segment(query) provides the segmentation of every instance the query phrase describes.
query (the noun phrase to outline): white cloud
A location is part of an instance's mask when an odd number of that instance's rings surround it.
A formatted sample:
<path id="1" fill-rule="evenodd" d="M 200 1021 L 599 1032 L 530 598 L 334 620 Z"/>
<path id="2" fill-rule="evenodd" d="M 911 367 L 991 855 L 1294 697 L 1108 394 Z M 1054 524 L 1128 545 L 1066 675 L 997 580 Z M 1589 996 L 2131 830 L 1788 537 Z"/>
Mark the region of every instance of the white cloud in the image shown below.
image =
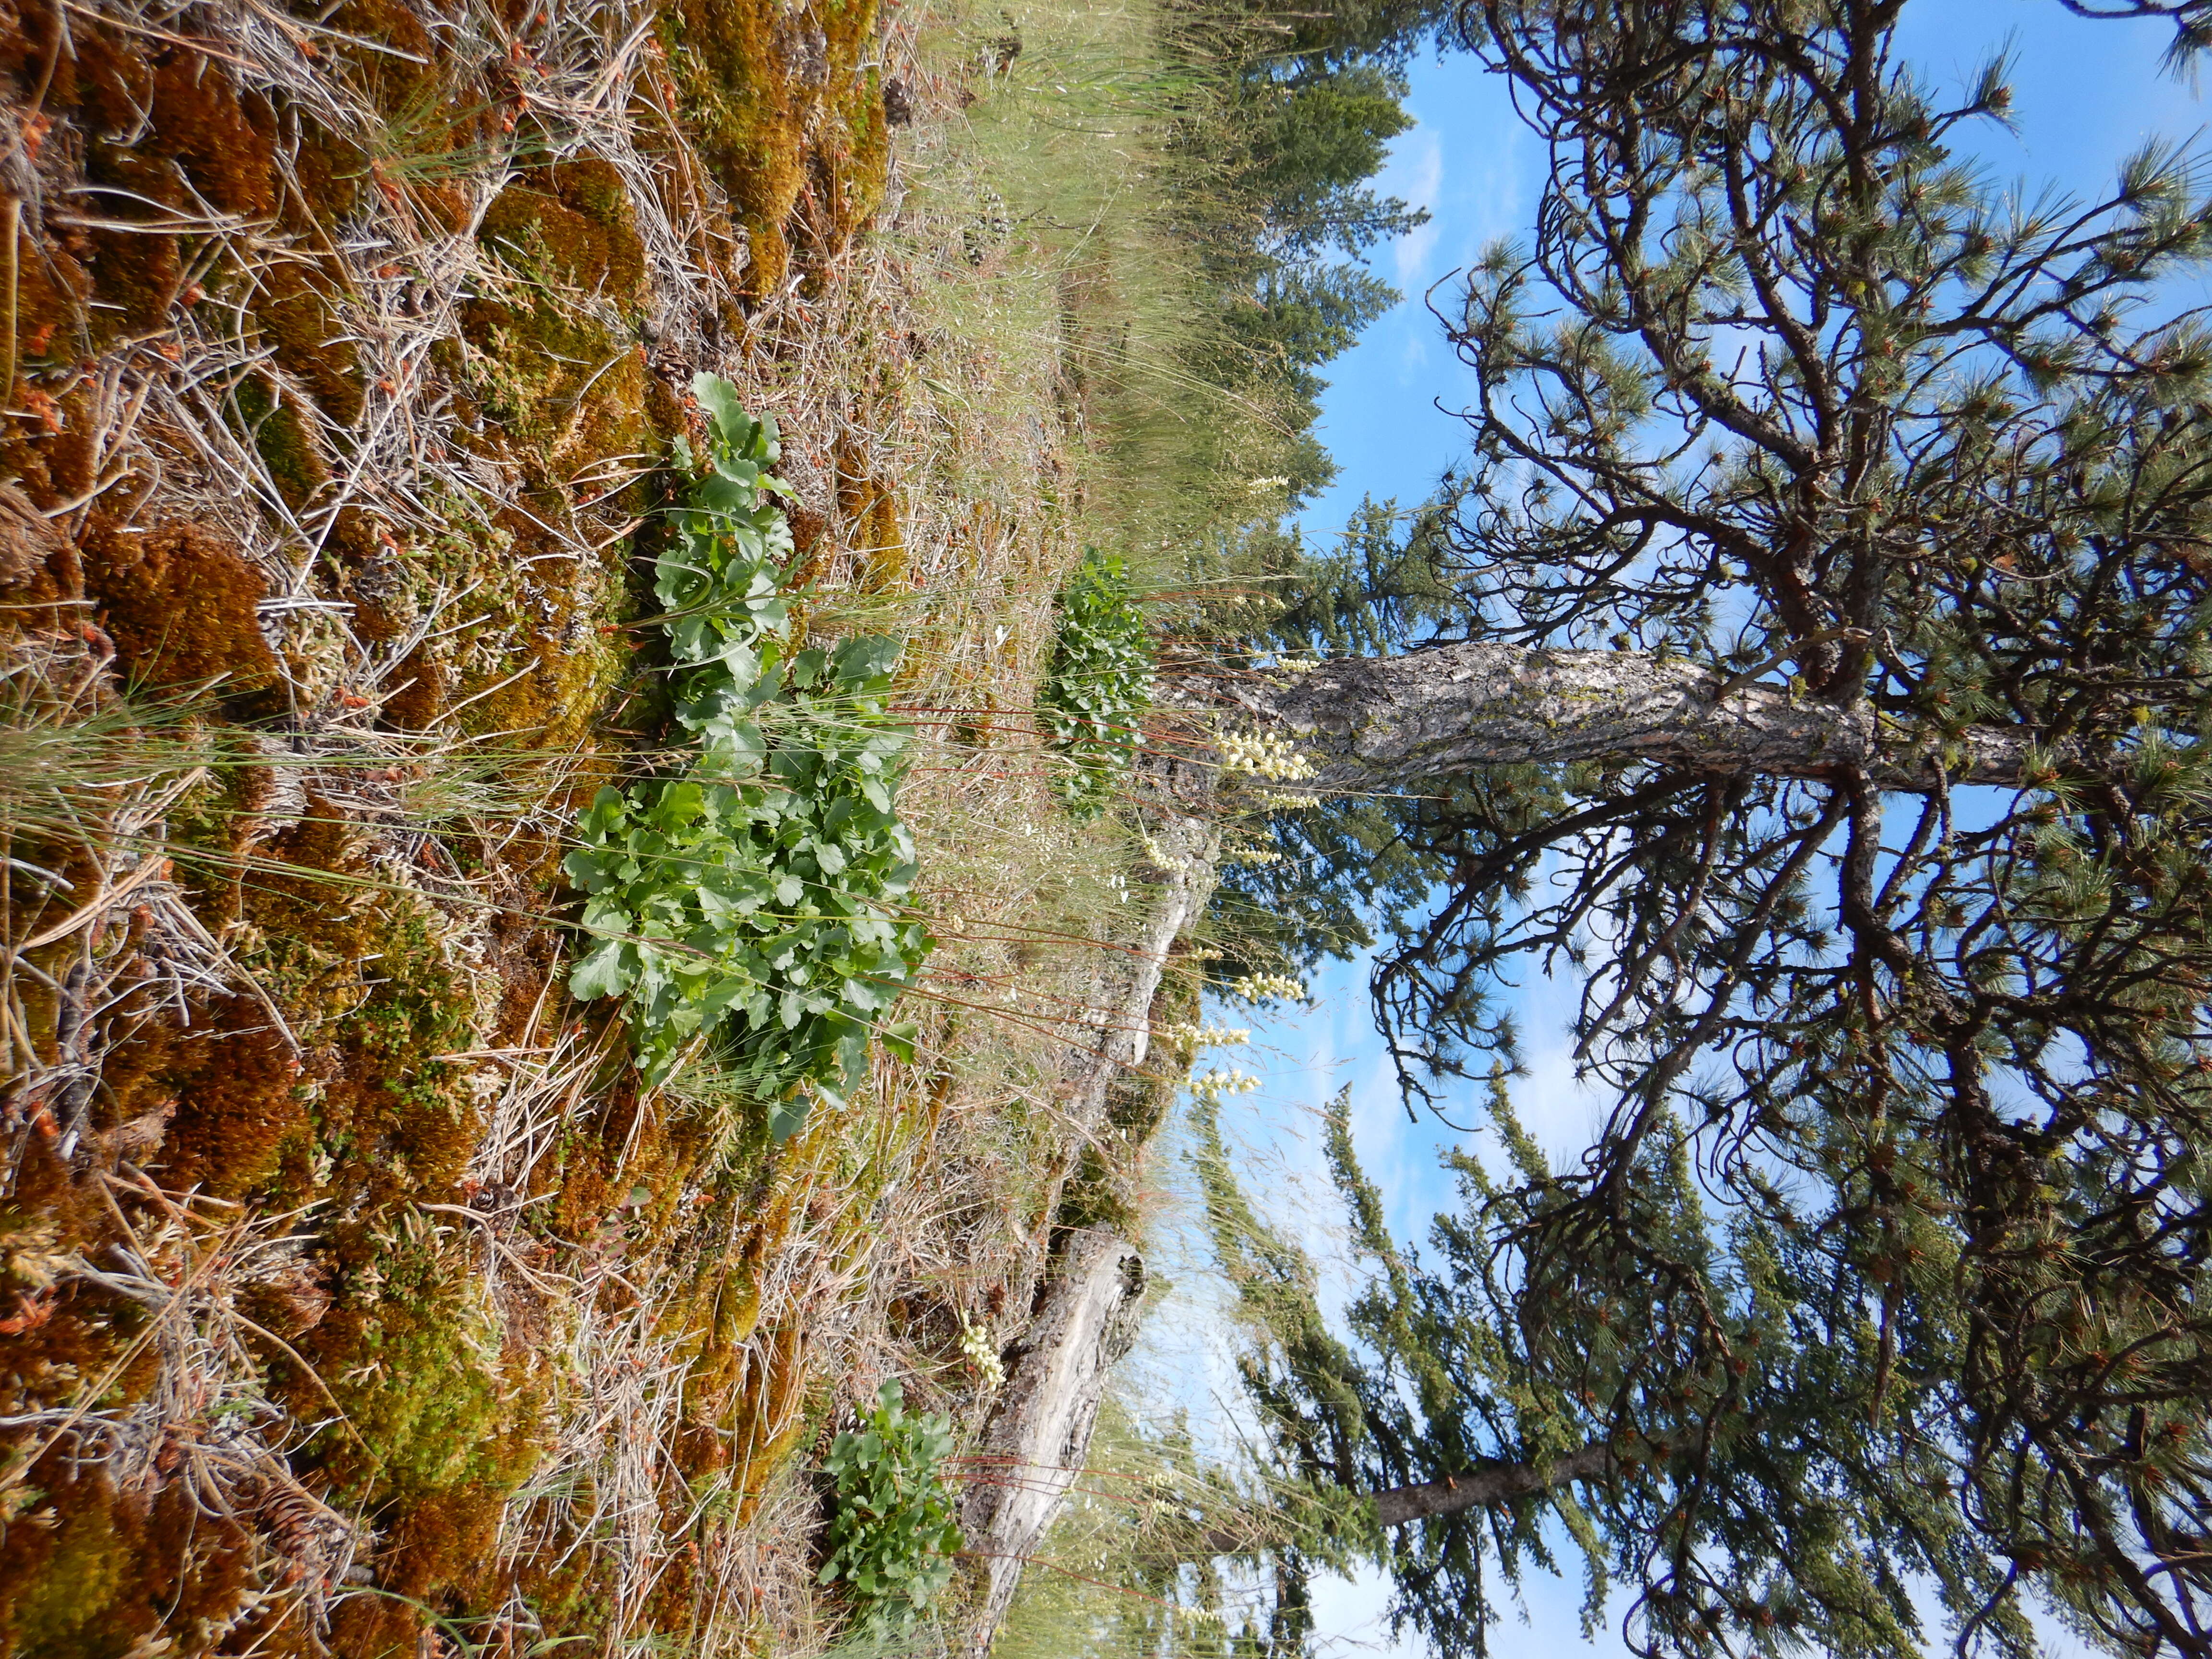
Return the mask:
<path id="1" fill-rule="evenodd" d="M 1386 1575 L 1369 1565 L 1350 1577 L 1322 1577 L 1311 1585 L 1311 1600 L 1316 1631 L 1322 1634 L 1316 1649 L 1323 1655 L 1374 1655 L 1378 1659 L 1419 1659 L 1427 1652 L 1415 1632 L 1407 1631 L 1394 1638 L 1389 1629 L 1386 1614 L 1392 1589 Z"/>
<path id="2" fill-rule="evenodd" d="M 1401 197 L 1412 207 L 1431 211 L 1430 222 L 1402 235 L 1391 246 L 1395 283 L 1410 299 L 1416 300 L 1429 281 L 1430 261 L 1443 227 L 1443 217 L 1437 212 L 1443 181 L 1444 159 L 1442 138 L 1431 129 L 1417 125 L 1407 137 L 1394 144 L 1389 165 L 1379 182 L 1382 194 Z"/>
<path id="3" fill-rule="evenodd" d="M 1580 976 L 1569 969 L 1565 978 L 1540 978 L 1521 990 L 1515 1011 L 1522 1029 L 1525 1075 L 1512 1081 L 1510 1093 L 1519 1121 L 1557 1167 L 1575 1163 L 1595 1139 L 1614 1102 L 1613 1093 L 1594 1079 L 1578 1079 L 1571 1023 L 1580 1002 Z M 1593 967 L 1601 951 L 1592 947 Z"/>

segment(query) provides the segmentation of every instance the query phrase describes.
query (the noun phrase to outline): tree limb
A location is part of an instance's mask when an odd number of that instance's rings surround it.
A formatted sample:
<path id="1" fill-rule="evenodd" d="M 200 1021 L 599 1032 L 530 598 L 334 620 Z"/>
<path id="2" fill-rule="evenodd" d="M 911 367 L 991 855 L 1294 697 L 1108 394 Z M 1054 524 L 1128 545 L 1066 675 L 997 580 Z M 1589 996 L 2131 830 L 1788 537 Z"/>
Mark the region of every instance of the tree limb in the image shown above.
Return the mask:
<path id="1" fill-rule="evenodd" d="M 1443 1517 L 1548 1490 L 1572 1481 L 1595 1478 L 1610 1468 L 1613 1454 L 1608 1443 L 1593 1442 L 1556 1458 L 1534 1462 L 1488 1462 L 1468 1473 L 1376 1492 L 1373 1498 L 1377 1523 L 1387 1530 L 1425 1519 Z"/>

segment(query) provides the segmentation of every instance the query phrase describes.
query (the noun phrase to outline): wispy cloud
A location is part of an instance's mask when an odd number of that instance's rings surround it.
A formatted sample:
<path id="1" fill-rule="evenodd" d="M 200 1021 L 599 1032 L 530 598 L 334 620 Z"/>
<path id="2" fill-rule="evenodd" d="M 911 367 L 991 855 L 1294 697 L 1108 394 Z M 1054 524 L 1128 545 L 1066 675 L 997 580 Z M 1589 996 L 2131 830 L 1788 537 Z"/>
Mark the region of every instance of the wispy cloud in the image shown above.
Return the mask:
<path id="1" fill-rule="evenodd" d="M 1431 212 L 1429 222 L 1399 238 L 1392 246 L 1393 272 L 1396 285 L 1409 296 L 1416 296 L 1426 284 L 1430 266 L 1444 222 L 1437 211 L 1444 179 L 1444 155 L 1441 137 L 1431 129 L 1419 125 L 1394 145 L 1389 162 L 1380 181 L 1382 194 L 1398 196 L 1413 207 Z"/>

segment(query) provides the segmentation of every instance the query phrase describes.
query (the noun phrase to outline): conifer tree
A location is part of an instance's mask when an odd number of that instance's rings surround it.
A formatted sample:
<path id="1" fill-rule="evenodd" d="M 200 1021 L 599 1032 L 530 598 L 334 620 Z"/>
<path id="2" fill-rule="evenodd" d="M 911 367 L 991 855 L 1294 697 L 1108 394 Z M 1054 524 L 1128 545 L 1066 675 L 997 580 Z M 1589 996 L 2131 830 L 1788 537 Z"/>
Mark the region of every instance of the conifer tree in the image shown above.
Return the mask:
<path id="1" fill-rule="evenodd" d="M 1564 1535 L 1624 1592 L 1638 1652 L 1914 1654 L 1936 1608 L 1965 1651 L 2033 1652 L 2024 1595 L 2117 1653 L 2212 1655 L 2212 348 L 2195 316 L 2162 313 L 2160 283 L 2212 252 L 2199 165 L 2170 145 L 2147 145 L 2100 202 L 2008 194 L 1954 153 L 1965 129 L 2005 115 L 2002 64 L 1946 97 L 1897 59 L 1898 0 L 1481 0 L 1464 21 L 1552 157 L 1532 244 L 1488 257 L 1447 310 L 1450 337 L 1474 371 L 1471 464 L 1429 530 L 1455 608 L 1431 647 L 1242 681 L 1231 714 L 1302 749 L 1319 790 L 1391 791 L 1440 902 L 1404 919 L 1376 969 L 1377 1016 L 1412 1097 L 1448 1108 L 1515 1053 L 1496 987 L 1541 969 L 1578 980 L 1577 1057 L 1613 1105 L 1582 1157 L 1555 1170 L 1492 1099 L 1510 1173 L 1460 1164 L 1461 1201 L 1419 1256 L 1391 1241 L 1339 1126 L 1338 1170 L 1375 1273 L 1348 1346 L 1285 1340 L 1261 1297 L 1249 1376 L 1286 1468 L 1370 1500 L 1374 1547 L 1395 1571 L 1401 1609 L 1447 1656 L 1480 1650 L 1489 1568 L 1513 1574 Z M 1238 1257 L 1232 1206 L 1215 1205 L 1224 1254 Z"/>
<path id="2" fill-rule="evenodd" d="M 2169 49 L 2167 61 L 2171 67 L 2186 68 L 2196 55 L 2212 44 L 2212 3 L 2205 0 L 2061 0 L 2061 3 L 2078 15 L 2099 19 L 2168 18 L 2175 24 L 2175 38 Z"/>

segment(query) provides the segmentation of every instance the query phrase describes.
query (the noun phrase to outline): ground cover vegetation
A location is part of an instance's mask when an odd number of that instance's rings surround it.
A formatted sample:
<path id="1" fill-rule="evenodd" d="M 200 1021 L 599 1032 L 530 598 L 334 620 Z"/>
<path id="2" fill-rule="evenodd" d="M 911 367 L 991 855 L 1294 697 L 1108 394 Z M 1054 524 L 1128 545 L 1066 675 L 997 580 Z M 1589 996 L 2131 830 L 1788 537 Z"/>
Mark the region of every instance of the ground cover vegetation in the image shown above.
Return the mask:
<path id="1" fill-rule="evenodd" d="M 1062 788 L 1073 807 L 1093 810 L 1127 780 L 1143 736 L 1137 722 L 1151 704 L 1157 652 L 1152 629 L 1132 592 L 1121 560 L 1087 556 L 1061 594 L 1053 657 L 1039 698 L 1041 714 L 1053 746 L 1073 763 Z"/>
<path id="2" fill-rule="evenodd" d="M 893 807 L 908 733 L 884 715 L 901 647 L 887 635 L 863 635 L 791 653 L 785 579 L 795 555 L 787 520 L 770 498 L 779 447 L 772 428 L 743 414 L 728 384 L 702 371 L 694 386 L 710 426 L 709 450 L 655 570 L 654 597 L 666 610 L 675 720 L 701 747 L 680 775 L 598 792 L 562 867 L 586 896 L 581 926 L 599 943 L 574 963 L 568 987 L 580 999 L 625 995 L 637 1060 L 649 1084 L 662 1082 L 703 1044 L 720 1075 L 769 1102 L 770 1140 L 785 1141 L 804 1120 L 803 1090 L 841 1101 L 864 1076 L 872 1034 L 912 1062 L 914 1028 L 876 1022 L 910 981 L 927 954 L 927 930 L 883 908 L 908 892 L 915 872 L 913 841 Z"/>
<path id="3" fill-rule="evenodd" d="M 110 1 L 0 11 L 9 320 L 0 554 L 7 717 L 0 781 L 0 999 L 8 1048 L 0 1183 L 0 1643 L 16 1654 L 818 1651 L 868 1610 L 845 1566 L 896 1553 L 836 1491 L 892 1381 L 919 1416 L 973 1429 L 1071 1203 L 1126 1204 L 1138 1151 L 1071 1132 L 1060 1094 L 1150 900 L 1141 769 L 1087 821 L 1068 813 L 1037 713 L 1062 591 L 1091 544 L 1126 560 L 1133 595 L 1181 583 L 1180 538 L 1247 536 L 1320 477 L 1310 375 L 1381 296 L 1334 252 L 1403 219 L 1363 192 L 1395 123 L 1389 18 L 1222 9 L 972 15 L 954 5 L 356 3 L 306 11 L 225 0 L 161 9 Z M 1305 98 L 1333 136 L 1293 164 L 1236 137 L 1286 99 Z M 1144 610 L 1160 632 L 1202 618 L 1218 595 L 1187 587 Z M 946 1539 L 921 1527 L 900 1571 L 933 1583 Z M 962 1580 L 933 1609 L 959 1631 Z"/>
<path id="4" fill-rule="evenodd" d="M 1897 59 L 1898 5 L 1492 3 L 1465 9 L 1463 46 L 1505 78 L 1553 165 L 1530 239 L 1490 256 L 1442 310 L 1473 377 L 1468 465 L 1412 519 L 1375 517 L 1335 563 L 1309 567 L 1222 696 L 1308 763 L 1315 800 L 1273 826 L 1290 860 L 1226 873 L 1243 907 L 1286 902 L 1282 948 L 1318 953 L 1360 928 L 1380 933 L 1376 1013 L 1409 1097 L 1490 1132 L 1503 1159 L 1454 1158 L 1460 1198 L 1419 1250 L 1390 1236 L 1338 1103 L 1328 1147 L 1365 1280 L 1341 1326 L 1324 1316 L 1312 1263 L 1252 1206 L 1211 1115 L 1200 1115 L 1200 1179 L 1218 1251 L 1253 1328 L 1244 1375 L 1263 1445 L 1245 1500 L 1279 1510 L 1294 1487 L 1318 1505 L 1299 1540 L 1246 1555 L 1283 1573 L 1244 1623 L 1252 1644 L 1297 1651 L 1302 1572 L 1368 1558 L 1394 1578 L 1400 1618 L 1439 1654 L 1474 1653 L 1518 1576 L 1571 1551 L 1638 1652 L 2033 1653 L 2068 1640 L 2125 1653 L 2205 1652 L 2212 1503 L 2207 1317 L 2207 824 L 2206 342 L 2164 279 L 2202 271 L 2212 219 L 2197 160 L 2153 142 L 2094 202 L 2006 191 L 1959 155 L 1961 132 L 2007 110 L 2003 65 L 1948 88 Z M 1502 985 L 1536 967 L 1581 987 L 1576 1057 L 1612 1103 L 1586 1151 L 1555 1163 L 1519 1125 Z M 1211 1532 L 1152 1593 L 1190 1603 Z M 1343 654 L 1291 674 L 1273 656 L 1319 645 Z"/>
<path id="5" fill-rule="evenodd" d="M 862 1611 L 858 1632 L 864 1640 L 905 1633 L 951 1580 L 961 1540 L 945 1469 L 953 1437 L 948 1418 L 916 1417 L 904 1409 L 902 1385 L 895 1379 L 884 1382 L 875 1406 L 858 1427 L 838 1435 L 823 1462 L 834 1484 L 834 1508 L 819 1583 L 843 1584 Z"/>

